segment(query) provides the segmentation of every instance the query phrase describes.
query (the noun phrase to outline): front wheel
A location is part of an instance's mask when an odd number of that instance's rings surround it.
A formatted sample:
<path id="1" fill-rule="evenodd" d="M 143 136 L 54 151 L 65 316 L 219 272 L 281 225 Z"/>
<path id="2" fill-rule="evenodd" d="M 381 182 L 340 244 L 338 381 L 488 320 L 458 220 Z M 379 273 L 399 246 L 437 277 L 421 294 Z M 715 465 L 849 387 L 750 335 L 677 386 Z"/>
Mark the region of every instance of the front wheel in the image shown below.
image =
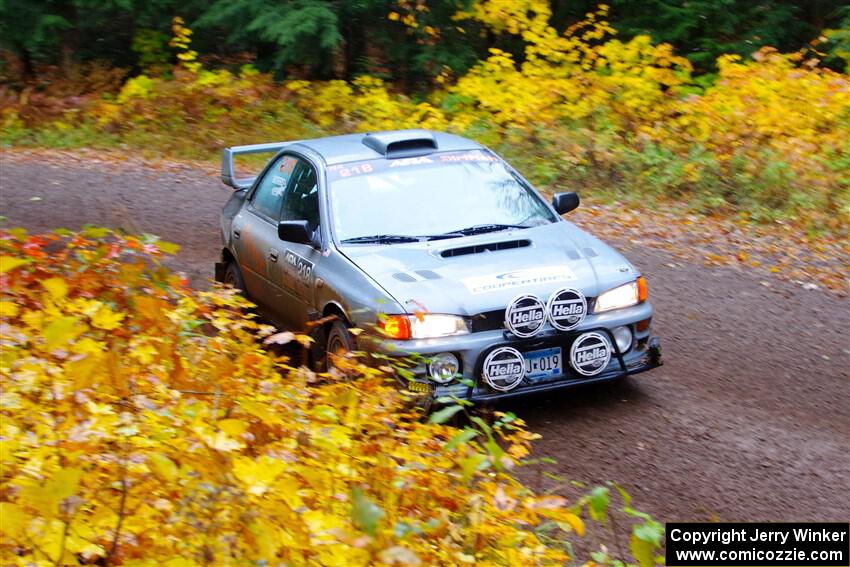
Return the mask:
<path id="1" fill-rule="evenodd" d="M 227 264 L 224 276 L 224 284 L 237 290 L 244 294 L 245 292 L 245 287 L 241 272 L 236 261 L 232 261 Z"/>
<path id="2" fill-rule="evenodd" d="M 321 370 L 326 371 L 336 367 L 335 360 L 344 356 L 355 349 L 354 340 L 346 325 L 341 321 L 334 321 L 328 329 L 324 358 Z"/>

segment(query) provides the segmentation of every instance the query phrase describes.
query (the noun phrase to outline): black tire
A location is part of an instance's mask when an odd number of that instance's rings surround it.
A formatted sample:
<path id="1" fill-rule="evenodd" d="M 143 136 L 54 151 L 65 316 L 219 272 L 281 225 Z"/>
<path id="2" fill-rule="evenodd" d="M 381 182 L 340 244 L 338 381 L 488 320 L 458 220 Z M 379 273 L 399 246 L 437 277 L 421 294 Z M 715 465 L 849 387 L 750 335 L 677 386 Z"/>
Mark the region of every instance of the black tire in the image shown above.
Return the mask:
<path id="1" fill-rule="evenodd" d="M 224 284 L 238 290 L 245 295 L 245 286 L 239 266 L 235 261 L 230 261 L 225 269 L 224 280 Z"/>
<path id="2" fill-rule="evenodd" d="M 326 372 L 333 366 L 333 357 L 343 355 L 348 352 L 355 350 L 356 346 L 353 338 L 344 322 L 337 320 L 330 324 L 326 332 L 325 352 L 320 366 L 320 370 Z"/>

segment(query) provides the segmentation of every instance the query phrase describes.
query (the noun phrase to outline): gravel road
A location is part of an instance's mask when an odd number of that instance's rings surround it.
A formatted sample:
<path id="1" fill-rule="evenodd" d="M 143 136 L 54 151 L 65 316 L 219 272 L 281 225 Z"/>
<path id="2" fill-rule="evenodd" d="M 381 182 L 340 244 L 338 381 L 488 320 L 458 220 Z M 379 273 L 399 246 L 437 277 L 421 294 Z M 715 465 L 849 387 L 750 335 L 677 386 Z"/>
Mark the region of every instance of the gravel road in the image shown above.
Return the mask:
<path id="1" fill-rule="evenodd" d="M 593 387 L 503 404 L 499 409 L 513 411 L 544 437 L 536 444 L 536 454 L 554 457 L 558 464 L 544 466 L 549 473 L 590 484 L 615 480 L 632 494 L 638 507 L 666 521 L 683 520 L 825 520 L 850 520 L 850 332 L 848 303 L 834 295 L 775 280 L 767 288 L 756 273 L 687 263 L 645 245 L 627 250 L 627 255 L 647 275 L 656 312 L 655 328 L 664 345 L 665 366 L 618 386 Z M 94 224 L 156 234 L 183 247 L 170 265 L 187 273 L 195 286 L 208 285 L 219 242 L 218 213 L 229 194 L 212 168 L 187 165 L 150 166 L 134 159 L 123 162 L 87 159 L 24 159 L 5 154 L 0 162 L 0 210 L 7 226 L 22 226 L 34 231 Z M 571 494 L 573 490 L 532 471 L 529 482 Z"/>

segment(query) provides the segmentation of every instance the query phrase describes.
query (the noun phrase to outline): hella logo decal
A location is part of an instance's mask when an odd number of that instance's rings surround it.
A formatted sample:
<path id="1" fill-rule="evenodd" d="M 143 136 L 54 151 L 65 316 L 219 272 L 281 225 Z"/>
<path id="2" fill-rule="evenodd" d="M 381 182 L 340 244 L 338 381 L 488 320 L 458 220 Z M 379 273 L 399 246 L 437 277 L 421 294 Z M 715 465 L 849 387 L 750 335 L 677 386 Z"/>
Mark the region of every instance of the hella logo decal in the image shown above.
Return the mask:
<path id="1" fill-rule="evenodd" d="M 497 390 L 506 392 L 518 386 L 525 374 L 525 362 L 520 352 L 510 347 L 501 347 L 494 350 L 486 357 L 483 367 L 483 376 L 488 385 Z"/>
<path id="2" fill-rule="evenodd" d="M 568 288 L 564 288 L 556 291 L 551 295 L 547 303 L 547 311 L 549 320 L 554 327 L 563 331 L 568 331 L 573 329 L 579 325 L 584 319 L 587 313 L 587 303 L 585 297 L 580 291 Z"/>
<path id="3" fill-rule="evenodd" d="M 612 347 L 606 336 L 596 332 L 590 332 L 579 336 L 574 342 L 570 350 L 571 364 L 576 371 L 585 376 L 593 376 L 599 373 L 607 367 L 611 357 Z"/>
<path id="4" fill-rule="evenodd" d="M 505 318 L 505 324 L 507 328 L 517 336 L 521 338 L 526 338 L 534 336 L 543 329 L 546 321 L 546 307 L 540 299 L 532 295 L 520 295 L 513 300 L 506 309 Z"/>

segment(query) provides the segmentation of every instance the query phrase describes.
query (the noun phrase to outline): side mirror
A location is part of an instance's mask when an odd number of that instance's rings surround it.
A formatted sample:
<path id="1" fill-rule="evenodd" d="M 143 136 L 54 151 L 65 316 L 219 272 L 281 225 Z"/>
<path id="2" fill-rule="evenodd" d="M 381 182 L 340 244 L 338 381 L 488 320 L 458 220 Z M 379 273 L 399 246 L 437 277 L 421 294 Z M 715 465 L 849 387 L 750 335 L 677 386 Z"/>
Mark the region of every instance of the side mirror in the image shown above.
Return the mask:
<path id="1" fill-rule="evenodd" d="M 562 193 L 554 194 L 552 201 L 553 206 L 559 215 L 565 214 L 579 207 L 580 201 L 578 194 L 574 192 L 566 192 Z"/>
<path id="2" fill-rule="evenodd" d="M 301 244 L 313 244 L 313 235 L 314 231 L 310 228 L 309 222 L 305 220 L 296 220 L 292 221 L 280 221 L 278 225 L 278 236 L 280 240 Z"/>

